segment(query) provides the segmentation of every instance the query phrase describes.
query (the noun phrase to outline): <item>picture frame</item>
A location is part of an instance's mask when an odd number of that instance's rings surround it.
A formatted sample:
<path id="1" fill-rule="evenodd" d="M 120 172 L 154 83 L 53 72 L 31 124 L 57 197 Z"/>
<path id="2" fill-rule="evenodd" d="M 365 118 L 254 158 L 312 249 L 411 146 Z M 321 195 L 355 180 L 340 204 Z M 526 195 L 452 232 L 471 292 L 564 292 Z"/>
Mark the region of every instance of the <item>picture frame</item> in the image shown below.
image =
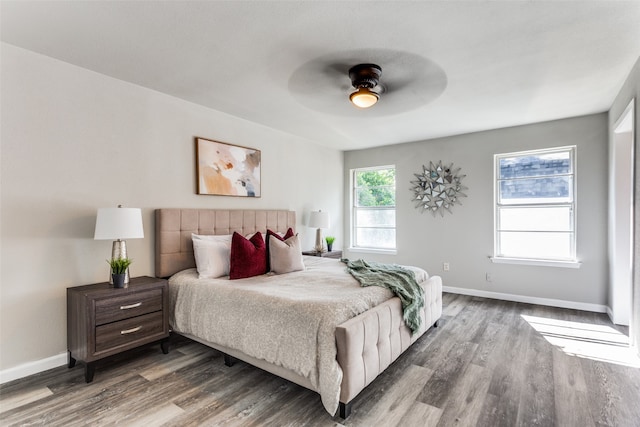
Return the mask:
<path id="1" fill-rule="evenodd" d="M 235 145 L 195 136 L 196 155 L 197 195 L 212 195 L 246 197 L 261 197 L 261 151 L 257 149 Z"/>

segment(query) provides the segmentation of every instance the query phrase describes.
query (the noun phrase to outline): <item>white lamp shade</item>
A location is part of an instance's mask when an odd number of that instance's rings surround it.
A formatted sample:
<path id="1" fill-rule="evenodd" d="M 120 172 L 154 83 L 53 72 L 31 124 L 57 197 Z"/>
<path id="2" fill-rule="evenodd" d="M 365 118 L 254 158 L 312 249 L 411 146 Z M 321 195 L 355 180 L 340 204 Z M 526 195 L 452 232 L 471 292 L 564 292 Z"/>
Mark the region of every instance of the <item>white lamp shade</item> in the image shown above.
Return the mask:
<path id="1" fill-rule="evenodd" d="M 328 212 L 316 211 L 312 211 L 310 214 L 309 222 L 308 226 L 311 228 L 325 228 L 323 229 L 329 228 L 330 224 Z"/>
<path id="2" fill-rule="evenodd" d="M 104 240 L 127 239 L 144 238 L 143 224 L 142 219 L 141 209 L 137 208 L 99 208 L 97 215 L 94 238 L 96 240 Z"/>

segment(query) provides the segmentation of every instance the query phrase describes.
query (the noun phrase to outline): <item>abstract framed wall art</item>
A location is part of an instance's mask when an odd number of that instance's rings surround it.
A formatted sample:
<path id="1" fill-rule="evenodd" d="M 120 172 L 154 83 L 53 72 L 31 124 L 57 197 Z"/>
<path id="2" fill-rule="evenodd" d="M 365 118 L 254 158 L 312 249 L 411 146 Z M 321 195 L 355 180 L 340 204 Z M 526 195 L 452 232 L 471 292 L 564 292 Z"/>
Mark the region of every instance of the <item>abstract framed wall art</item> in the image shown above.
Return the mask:
<path id="1" fill-rule="evenodd" d="M 195 140 L 196 146 L 197 194 L 205 195 L 217 195 L 247 197 L 261 197 L 261 151 L 256 149 L 234 145 L 202 138 L 196 136 Z"/>

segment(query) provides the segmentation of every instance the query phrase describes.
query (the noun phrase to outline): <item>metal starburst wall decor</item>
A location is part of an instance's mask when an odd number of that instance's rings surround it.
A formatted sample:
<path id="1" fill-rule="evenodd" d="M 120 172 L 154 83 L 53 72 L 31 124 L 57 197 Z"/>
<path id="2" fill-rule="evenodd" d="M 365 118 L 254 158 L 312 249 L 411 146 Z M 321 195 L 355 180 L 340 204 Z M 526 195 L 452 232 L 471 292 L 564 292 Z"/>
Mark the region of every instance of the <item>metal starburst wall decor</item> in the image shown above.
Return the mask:
<path id="1" fill-rule="evenodd" d="M 459 197 L 467 197 L 463 191 L 469 188 L 461 184 L 462 179 L 467 176 L 459 174 L 461 168 L 454 168 L 452 163 L 445 167 L 440 160 L 436 165 L 431 161 L 428 169 L 424 164 L 422 173 L 415 173 L 417 181 L 410 181 L 414 185 L 412 189 L 415 195 L 416 208 L 431 212 L 435 216 L 438 211 L 443 218 L 445 210 L 452 213 L 451 209 L 454 204 L 462 204 Z"/>

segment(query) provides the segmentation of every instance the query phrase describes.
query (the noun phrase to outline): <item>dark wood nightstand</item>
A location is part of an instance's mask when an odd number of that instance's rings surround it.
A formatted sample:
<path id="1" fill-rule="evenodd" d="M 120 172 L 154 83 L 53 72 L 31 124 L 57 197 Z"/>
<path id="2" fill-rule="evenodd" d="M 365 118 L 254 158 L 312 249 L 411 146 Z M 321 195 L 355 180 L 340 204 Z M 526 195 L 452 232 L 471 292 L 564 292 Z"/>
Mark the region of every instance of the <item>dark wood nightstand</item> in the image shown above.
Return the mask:
<path id="1" fill-rule="evenodd" d="M 67 288 L 67 341 L 69 356 L 69 368 L 74 367 L 77 360 L 85 364 L 85 379 L 87 383 L 93 380 L 96 361 L 148 343 L 160 341 L 163 353 L 168 354 L 168 340 L 169 334 L 168 285 L 166 280 L 147 277 L 132 278 L 127 288 L 115 288 L 107 282 Z"/>
<path id="2" fill-rule="evenodd" d="M 342 257 L 342 251 L 340 250 L 336 250 L 329 252 L 318 252 L 314 250 L 309 250 L 311 251 L 303 251 L 302 253 L 303 255 L 312 256 L 331 258 L 337 259 L 341 259 Z"/>

